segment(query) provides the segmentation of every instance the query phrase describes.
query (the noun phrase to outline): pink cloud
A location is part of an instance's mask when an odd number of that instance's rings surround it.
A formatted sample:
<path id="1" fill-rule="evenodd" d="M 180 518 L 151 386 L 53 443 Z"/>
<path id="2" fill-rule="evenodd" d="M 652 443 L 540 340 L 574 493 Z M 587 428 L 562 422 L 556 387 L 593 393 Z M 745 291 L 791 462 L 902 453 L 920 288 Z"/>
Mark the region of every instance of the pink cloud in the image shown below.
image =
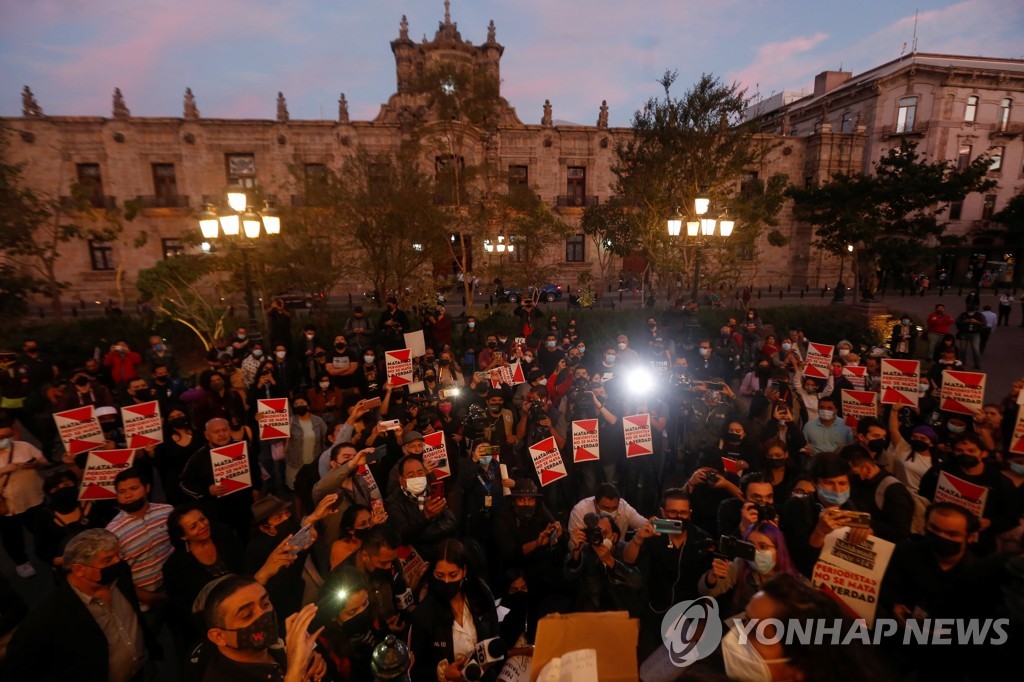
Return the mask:
<path id="1" fill-rule="evenodd" d="M 764 92 L 767 85 L 774 82 L 787 82 L 797 75 L 803 74 L 808 67 L 807 62 L 799 58 L 830 38 L 827 33 L 819 32 L 813 35 L 797 37 L 786 41 L 769 43 L 759 46 L 752 63 L 730 76 L 734 80 L 747 88 L 750 95 L 757 90 Z"/>

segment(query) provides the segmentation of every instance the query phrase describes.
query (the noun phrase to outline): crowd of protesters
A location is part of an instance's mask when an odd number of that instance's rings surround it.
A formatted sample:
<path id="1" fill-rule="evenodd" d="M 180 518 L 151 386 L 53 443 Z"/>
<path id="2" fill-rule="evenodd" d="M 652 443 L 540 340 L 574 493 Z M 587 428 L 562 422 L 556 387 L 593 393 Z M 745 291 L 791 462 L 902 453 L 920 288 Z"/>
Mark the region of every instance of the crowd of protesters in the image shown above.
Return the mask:
<path id="1" fill-rule="evenodd" d="M 851 544 L 877 537 L 896 544 L 878 596 L 877 613 L 906 622 L 915 618 L 1010 617 L 1015 636 L 1021 626 L 1024 565 L 1019 560 L 1024 502 L 1024 455 L 1010 448 L 1023 382 L 973 415 L 940 411 L 942 369 L 979 368 L 987 317 L 972 309 L 954 320 L 941 305 L 927 321 L 897 320 L 887 347 L 859 348 L 844 339 L 811 339 L 836 348 L 827 378 L 806 372 L 809 341 L 800 329 L 778 329 L 752 309 L 706 336 L 700 329 L 696 302 L 681 302 L 640 330 L 605 329 L 599 338 L 584 338 L 574 321 L 524 299 L 505 323 L 484 330 L 472 315 L 455 321 L 441 305 L 411 316 L 390 296 L 378 317 L 357 309 L 333 337 L 297 322 L 283 304 L 270 307 L 266 339 L 243 327 L 216 342 L 194 386 L 182 377 L 179 356 L 162 338 L 119 340 L 101 357 L 56 358 L 31 338 L 17 351 L 0 352 L 0 539 L 18 578 L 0 578 L 0 678 L 7 680 L 390 680 L 374 648 L 409 651 L 412 680 L 498 679 L 504 661 L 478 660 L 477 643 L 500 642 L 501 657 L 530 656 L 539 618 L 555 612 L 626 611 L 639 620 L 639 661 L 662 648 L 662 617 L 674 604 L 704 595 L 716 599 L 722 615 L 769 613 L 811 618 L 852 617 L 810 582 L 827 535 L 846 526 Z M 882 648 L 748 647 L 740 656 L 728 636 L 721 652 L 689 671 L 703 679 L 984 679 L 1017 664 L 1008 648 Z M 119 407 L 157 400 L 164 423 L 163 442 L 135 451 L 133 464 L 115 477 L 116 500 L 78 501 L 87 454 L 66 454 L 53 426 L 53 412 L 92 404 L 104 432 L 102 450 L 126 448 Z M 922 358 L 918 408 L 881 406 L 877 417 L 843 418 L 842 390 L 881 391 L 881 359 Z M 211 448 L 247 442 L 252 486 L 238 491 L 213 478 Z M 413 384 L 399 386 L 385 371 L 384 351 L 401 349 L 413 328 L 424 331 L 425 353 L 414 359 Z M 987 489 L 980 515 L 935 496 L 942 472 Z M 288 400 L 288 438 L 261 440 L 256 403 L 273 397 Z M 568 476 L 542 486 L 528 447 L 553 437 Z M 628 457 L 622 419 L 649 414 L 653 454 Z M 575 461 L 571 422 L 597 420 L 600 459 Z M 29 612 L 17 581 L 53 580 L 47 601 Z M 424 459 L 425 439 L 441 433 L 448 460 Z M 752 549 L 748 557 L 729 552 L 731 538 Z M 500 370 L 515 364 L 523 371 L 519 382 Z"/>

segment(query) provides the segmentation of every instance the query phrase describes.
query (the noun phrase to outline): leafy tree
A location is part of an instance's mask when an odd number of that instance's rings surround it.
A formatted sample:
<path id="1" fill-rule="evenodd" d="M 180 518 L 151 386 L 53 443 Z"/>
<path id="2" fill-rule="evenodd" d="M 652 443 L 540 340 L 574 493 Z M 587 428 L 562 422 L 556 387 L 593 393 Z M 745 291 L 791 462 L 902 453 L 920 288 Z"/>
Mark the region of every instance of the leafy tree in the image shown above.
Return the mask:
<path id="1" fill-rule="evenodd" d="M 947 224 L 942 218 L 950 202 L 961 201 L 971 192 L 988 190 L 997 183 L 984 177 L 990 164 L 986 156 L 981 156 L 966 167 L 959 170 L 949 161 L 926 162 L 916 151 L 916 142 L 906 141 L 893 148 L 874 165 L 873 173 L 837 174 L 826 184 L 811 188 L 791 188 L 787 194 L 794 199 L 796 216 L 815 226 L 815 245 L 834 254 L 840 254 L 850 245 L 855 246 L 856 270 L 865 295 L 871 295 L 873 288 L 871 273 L 879 269 L 895 272 L 904 271 L 944 235 Z"/>
<path id="2" fill-rule="evenodd" d="M 188 327 L 202 342 L 206 350 L 212 348 L 214 339 L 223 336 L 225 319 L 230 307 L 211 294 L 218 289 L 226 267 L 222 256 L 214 254 L 184 254 L 159 261 L 154 267 L 142 270 L 138 274 L 137 285 L 142 301 L 151 305 L 156 312 Z"/>
<path id="3" fill-rule="evenodd" d="M 606 290 L 612 278 L 615 257 L 625 257 L 640 249 L 639 233 L 633 212 L 619 197 L 613 197 L 605 203 L 586 208 L 581 220 L 581 229 L 594 245 L 600 271 L 600 279 L 597 284 L 597 295 L 598 299 Z"/>
<path id="4" fill-rule="evenodd" d="M 1004 228 L 997 233 L 1007 247 L 1013 249 L 1015 256 L 1015 262 L 1014 281 L 1015 285 L 1022 281 L 1022 257 L 1024 257 L 1024 191 L 1021 191 L 1010 199 L 1004 208 L 993 215 L 993 221 L 998 223 Z"/>

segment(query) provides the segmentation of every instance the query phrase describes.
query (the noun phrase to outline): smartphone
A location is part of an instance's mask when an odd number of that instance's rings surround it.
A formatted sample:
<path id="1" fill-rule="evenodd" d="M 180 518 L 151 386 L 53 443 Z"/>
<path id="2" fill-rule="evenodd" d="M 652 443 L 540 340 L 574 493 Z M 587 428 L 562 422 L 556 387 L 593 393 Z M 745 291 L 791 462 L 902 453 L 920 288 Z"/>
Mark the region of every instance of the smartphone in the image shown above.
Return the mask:
<path id="1" fill-rule="evenodd" d="M 435 481 L 430 484 L 430 497 L 441 498 L 445 498 L 445 487 L 443 481 Z"/>
<path id="2" fill-rule="evenodd" d="M 525 346 L 526 341 L 525 337 L 515 337 L 514 341 L 516 345 L 521 347 Z"/>
<path id="3" fill-rule="evenodd" d="M 871 516 L 869 512 L 843 511 L 841 513 L 844 525 L 853 528 L 871 528 Z"/>
<path id="4" fill-rule="evenodd" d="M 386 455 L 387 450 L 385 445 L 383 445 L 372 449 L 372 451 L 367 453 L 366 458 L 366 464 L 373 464 L 383 459 Z"/>
<path id="5" fill-rule="evenodd" d="M 682 521 L 677 519 L 655 519 L 652 523 L 652 525 L 656 534 L 678 534 L 682 533 Z"/>
<path id="6" fill-rule="evenodd" d="M 439 392 L 439 397 L 442 399 L 449 400 L 458 397 L 461 391 L 457 388 L 451 388 L 449 389 L 444 389 Z"/>
<path id="7" fill-rule="evenodd" d="M 307 524 L 294 534 L 289 542 L 290 545 L 298 549 L 292 553 L 295 554 L 306 549 L 312 544 L 313 540 L 311 533 L 312 529 L 311 525 Z"/>
<path id="8" fill-rule="evenodd" d="M 400 431 L 402 427 L 400 420 L 395 419 L 393 420 L 382 420 L 379 424 L 380 430 L 385 432 L 392 431 Z"/>
<path id="9" fill-rule="evenodd" d="M 504 355 L 503 351 L 494 351 L 493 353 L 493 357 L 497 359 L 503 359 Z"/>
<path id="10" fill-rule="evenodd" d="M 496 456 L 501 454 L 501 447 L 497 445 L 488 446 L 484 452 L 487 455 Z"/>
<path id="11" fill-rule="evenodd" d="M 363 401 L 363 408 L 368 410 L 376 408 L 380 406 L 381 402 L 381 397 L 372 397 L 374 398 L 369 398 Z"/>
<path id="12" fill-rule="evenodd" d="M 730 560 L 738 558 L 752 561 L 755 557 L 756 548 L 752 543 L 729 536 L 721 536 L 719 543 L 719 553 L 725 558 Z"/>

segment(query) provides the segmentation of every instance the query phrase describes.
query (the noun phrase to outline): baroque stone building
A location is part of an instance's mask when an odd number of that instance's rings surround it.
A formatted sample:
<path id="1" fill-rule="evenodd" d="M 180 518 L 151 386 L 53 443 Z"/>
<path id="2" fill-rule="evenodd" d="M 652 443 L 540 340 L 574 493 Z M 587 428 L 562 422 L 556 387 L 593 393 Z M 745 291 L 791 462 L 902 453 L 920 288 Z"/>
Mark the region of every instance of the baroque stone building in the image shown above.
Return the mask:
<path id="1" fill-rule="evenodd" d="M 64 247 L 59 270 L 72 285 L 67 301 L 105 301 L 121 292 L 126 303 L 133 302 L 135 273 L 186 249 L 183 236 L 198 232 L 197 213 L 231 184 L 257 184 L 280 205 L 301 206 L 304 198 L 292 179 L 292 168 L 338 168 L 358 147 L 377 152 L 396 149 L 406 123 L 429 121 L 431 113 L 412 90 L 415 77 L 440 61 L 468 66 L 499 80 L 502 51 L 493 21 L 480 45 L 464 39 L 447 11 L 432 40 L 412 41 L 404 16 L 391 46 L 396 61 L 396 90 L 372 121 L 350 121 L 347 98 L 340 96 L 336 121 L 291 119 L 284 93 L 278 93 L 276 120 L 205 119 L 191 90 L 186 90 L 181 117 L 133 117 L 121 90 L 114 91 L 110 118 L 47 115 L 26 86 L 21 117 L 0 119 L 12 131 L 10 150 L 14 162 L 24 162 L 26 178 L 34 189 L 55 197 L 66 197 L 74 180 L 89 181 L 94 189 L 91 203 L 98 208 L 122 210 L 127 204 L 140 210 L 114 242 L 71 243 Z M 969 233 L 1021 187 L 1021 110 L 1011 105 L 1024 88 L 1024 61 L 914 55 L 858 75 L 827 72 L 818 77 L 813 95 L 762 103 L 763 134 L 778 143 L 763 166 L 750 172 L 764 178 L 781 171 L 793 182 L 823 182 L 835 171 L 864 170 L 901 137 L 919 137 L 930 158 L 955 158 L 1001 147 L 1000 187 L 993 197 L 971 197 L 958 209 L 956 229 Z M 529 185 L 569 226 L 577 226 L 585 206 L 606 202 L 612 192 L 615 142 L 630 129 L 608 127 L 608 105 L 595 99 L 595 126 L 558 122 L 549 101 L 525 123 L 510 103 L 499 97 L 494 132 L 468 130 L 464 153 L 466 165 L 484 162 L 508 171 L 510 181 Z M 791 239 L 785 247 L 772 247 L 762 235 L 738 284 L 820 286 L 833 282 L 839 261 L 811 247 L 811 229 L 794 221 L 788 204 L 782 210 L 780 230 Z M 557 284 L 575 286 L 580 272 L 598 273 L 597 243 L 575 233 L 563 243 L 547 245 L 546 258 L 558 265 Z M 640 257 L 614 262 L 614 269 L 641 272 L 646 265 Z M 362 292 L 367 282 L 344 280 L 335 293 Z M 998 257 L 991 242 L 982 259 Z M 470 246 L 483 259 L 482 243 Z M 435 159 L 423 159 L 424 167 L 433 167 Z"/>

